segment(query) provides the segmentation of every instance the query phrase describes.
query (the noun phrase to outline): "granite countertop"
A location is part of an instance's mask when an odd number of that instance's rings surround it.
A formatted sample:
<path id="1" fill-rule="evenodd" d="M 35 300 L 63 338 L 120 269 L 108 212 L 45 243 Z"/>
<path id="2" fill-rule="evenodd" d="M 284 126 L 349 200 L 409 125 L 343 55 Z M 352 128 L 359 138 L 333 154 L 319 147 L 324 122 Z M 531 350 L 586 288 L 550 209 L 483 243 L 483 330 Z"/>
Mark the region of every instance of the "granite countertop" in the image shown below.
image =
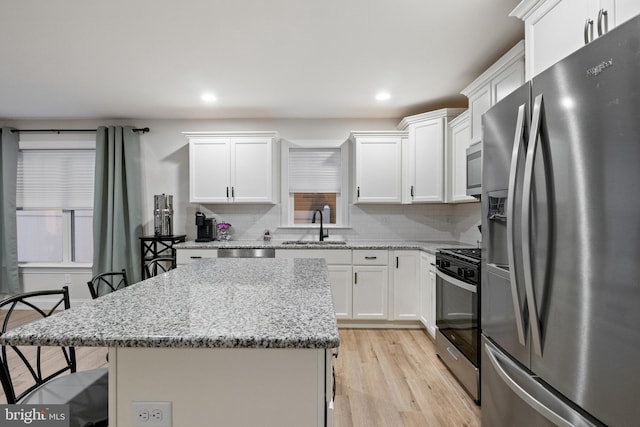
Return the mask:
<path id="1" fill-rule="evenodd" d="M 307 244 L 304 240 L 295 244 L 287 244 L 285 240 L 272 240 L 268 242 L 253 240 L 241 240 L 202 242 L 188 241 L 174 245 L 175 249 L 207 249 L 230 248 L 260 248 L 293 249 L 379 249 L 402 250 L 421 250 L 433 254 L 440 248 L 475 247 L 471 244 L 449 241 L 426 241 L 362 240 L 349 240 L 344 243 L 332 243 L 331 238 L 321 243 L 309 241 Z"/>
<path id="2" fill-rule="evenodd" d="M 334 348 L 340 345 L 326 261 L 321 259 L 204 259 L 104 296 L 85 304 L 10 331 L 0 338 L 0 342 L 17 345 L 60 345 L 83 346 L 216 348 Z"/>

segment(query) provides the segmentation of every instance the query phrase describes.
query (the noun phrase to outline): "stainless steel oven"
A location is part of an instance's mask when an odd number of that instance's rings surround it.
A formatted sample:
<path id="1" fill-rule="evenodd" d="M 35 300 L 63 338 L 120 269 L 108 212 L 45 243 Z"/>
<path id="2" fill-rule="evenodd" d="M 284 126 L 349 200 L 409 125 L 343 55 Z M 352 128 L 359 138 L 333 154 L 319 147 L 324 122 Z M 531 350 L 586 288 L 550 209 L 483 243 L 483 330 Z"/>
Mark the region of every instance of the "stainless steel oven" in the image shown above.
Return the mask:
<path id="1" fill-rule="evenodd" d="M 437 354 L 475 400 L 479 402 L 479 343 L 480 337 L 479 312 L 480 304 L 478 291 L 480 280 L 480 250 L 472 248 L 464 249 L 441 249 L 436 254 L 436 263 L 437 267 L 436 276 L 436 324 L 437 328 L 436 337 Z"/>
<path id="2" fill-rule="evenodd" d="M 478 141 L 467 148 L 466 153 L 466 195 L 480 198 L 482 190 L 482 142 Z"/>

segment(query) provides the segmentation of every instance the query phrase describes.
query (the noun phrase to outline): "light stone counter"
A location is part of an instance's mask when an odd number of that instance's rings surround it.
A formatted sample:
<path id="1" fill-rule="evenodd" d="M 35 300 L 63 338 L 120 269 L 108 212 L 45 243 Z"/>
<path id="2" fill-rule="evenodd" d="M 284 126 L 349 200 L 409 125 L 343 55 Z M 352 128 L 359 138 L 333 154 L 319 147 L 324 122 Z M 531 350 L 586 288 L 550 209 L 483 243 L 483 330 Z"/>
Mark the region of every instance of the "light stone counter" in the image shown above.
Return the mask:
<path id="1" fill-rule="evenodd" d="M 336 348 L 339 344 L 337 325 L 332 302 L 330 283 L 325 261 L 320 259 L 206 259 L 144 281 L 69 310 L 11 331 L 0 338 L 2 342 L 19 345 L 42 345 L 53 344 L 79 346 L 129 347 L 236 348 Z"/>
<path id="2" fill-rule="evenodd" d="M 404 250 L 421 250 L 433 254 L 440 248 L 471 247 L 475 245 L 450 241 L 423 241 L 379 240 L 349 240 L 344 244 L 332 243 L 332 239 L 330 238 L 321 244 L 314 242 L 290 244 L 286 244 L 284 240 L 273 240 L 269 242 L 248 240 L 200 242 L 190 241 L 180 243 L 174 246 L 175 249 L 207 249 L 230 248 L 263 248 L 288 249 L 371 249 Z"/>

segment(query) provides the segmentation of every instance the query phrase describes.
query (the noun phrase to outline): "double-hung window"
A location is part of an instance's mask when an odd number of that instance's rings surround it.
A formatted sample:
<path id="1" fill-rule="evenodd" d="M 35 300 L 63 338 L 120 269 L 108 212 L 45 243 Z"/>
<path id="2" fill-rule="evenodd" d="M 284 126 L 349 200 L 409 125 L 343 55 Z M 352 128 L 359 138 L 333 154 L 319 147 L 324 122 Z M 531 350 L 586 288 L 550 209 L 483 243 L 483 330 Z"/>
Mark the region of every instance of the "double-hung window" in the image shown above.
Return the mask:
<path id="1" fill-rule="evenodd" d="M 311 223 L 316 210 L 320 210 L 323 214 L 324 225 L 343 226 L 347 225 L 347 157 L 346 146 L 340 143 L 320 142 L 292 143 L 286 141 L 283 145 L 283 177 L 283 196 L 282 225 L 292 227 L 304 227 Z M 318 216 L 315 221 L 320 221 Z"/>
<path id="2" fill-rule="evenodd" d="M 18 259 L 19 263 L 67 264 L 72 263 L 91 263 L 93 256 L 93 202 L 95 159 L 95 149 L 88 144 L 73 144 L 65 148 L 53 148 L 56 144 L 49 148 L 43 148 L 45 144 L 36 144 L 36 148 L 23 148 L 22 142 L 18 158 L 17 201 L 17 219 Z"/>

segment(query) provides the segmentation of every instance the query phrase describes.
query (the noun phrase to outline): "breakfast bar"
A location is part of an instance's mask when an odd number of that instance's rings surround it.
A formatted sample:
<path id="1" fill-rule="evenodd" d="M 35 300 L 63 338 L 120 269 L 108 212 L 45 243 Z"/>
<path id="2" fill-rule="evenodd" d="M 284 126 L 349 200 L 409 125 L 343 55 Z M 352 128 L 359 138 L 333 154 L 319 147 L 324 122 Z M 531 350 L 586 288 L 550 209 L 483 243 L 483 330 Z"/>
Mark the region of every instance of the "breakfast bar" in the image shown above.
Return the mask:
<path id="1" fill-rule="evenodd" d="M 321 259 L 204 259 L 104 296 L 86 304 L 10 331 L 0 339 L 7 343 L 18 345 L 60 345 L 109 347 L 110 426 L 135 426 L 135 402 L 170 402 L 170 411 L 165 415 L 172 426 L 202 425 L 321 426 L 332 424 L 332 358 L 339 345 L 339 339 L 326 263 Z"/>

